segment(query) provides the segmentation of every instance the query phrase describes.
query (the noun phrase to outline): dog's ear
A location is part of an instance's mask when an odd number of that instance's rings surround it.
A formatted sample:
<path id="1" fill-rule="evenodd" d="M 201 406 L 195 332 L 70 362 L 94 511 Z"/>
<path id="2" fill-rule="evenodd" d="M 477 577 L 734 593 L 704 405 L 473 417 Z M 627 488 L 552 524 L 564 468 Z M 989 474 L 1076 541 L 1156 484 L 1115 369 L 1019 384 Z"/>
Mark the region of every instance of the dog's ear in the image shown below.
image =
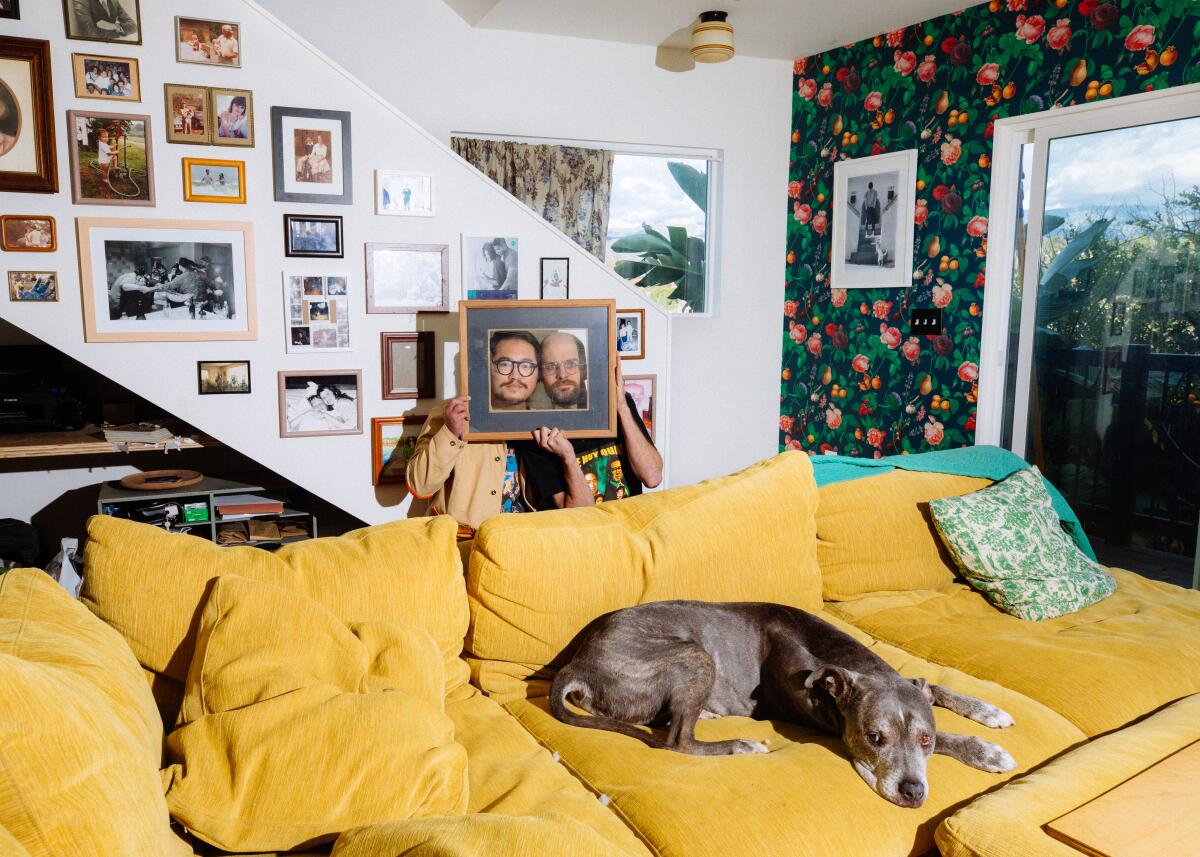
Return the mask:
<path id="1" fill-rule="evenodd" d="M 827 691 L 836 702 L 843 701 L 852 687 L 857 674 L 849 670 L 834 666 L 822 666 L 810 673 L 803 685 L 807 688 L 819 687 Z"/>
<path id="2" fill-rule="evenodd" d="M 931 704 L 933 700 L 933 695 L 927 680 L 923 678 L 915 678 L 910 681 L 920 691 Z"/>

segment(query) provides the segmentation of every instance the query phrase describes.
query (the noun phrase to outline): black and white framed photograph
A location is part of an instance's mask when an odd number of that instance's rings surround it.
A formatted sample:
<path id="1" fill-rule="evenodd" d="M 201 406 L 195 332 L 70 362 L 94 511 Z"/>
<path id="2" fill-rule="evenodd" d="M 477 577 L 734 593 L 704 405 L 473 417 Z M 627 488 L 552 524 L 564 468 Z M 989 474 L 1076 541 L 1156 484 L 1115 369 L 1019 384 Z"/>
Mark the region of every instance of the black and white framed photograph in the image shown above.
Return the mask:
<path id="1" fill-rule="evenodd" d="M 518 239 L 514 237 L 487 237 L 463 235 L 462 244 L 463 287 L 468 299 L 515 300 L 518 296 Z"/>
<path id="2" fill-rule="evenodd" d="M 343 204 L 353 204 L 351 142 L 351 113 L 342 111 L 272 106 L 271 113 L 275 200 L 285 202 Z"/>
<path id="3" fill-rule="evenodd" d="M 362 402 L 362 370 L 300 370 L 278 372 L 280 437 L 288 437 L 358 434 L 363 433 Z"/>
<path id="4" fill-rule="evenodd" d="M 140 11 L 139 0 L 63 0 L 63 6 L 67 38 L 81 40 L 127 44 L 142 44 Z"/>
<path id="5" fill-rule="evenodd" d="M 445 245 L 367 243 L 365 247 L 367 283 L 368 313 L 449 312 L 449 247 Z"/>
<path id="6" fill-rule="evenodd" d="M 289 257 L 307 257 L 342 258 L 344 254 L 343 250 L 342 231 L 343 217 L 328 215 L 284 214 L 285 255 Z"/>
<path id="7" fill-rule="evenodd" d="M 329 275 L 294 275 L 284 273 L 284 298 L 286 309 L 286 353 L 300 353 L 346 351 L 351 349 L 348 285 L 350 277 L 348 273 Z"/>
<path id="8" fill-rule="evenodd" d="M 834 165 L 831 288 L 903 288 L 911 285 L 914 225 L 914 196 L 917 160 L 916 149 L 839 162 Z"/>
<path id="9" fill-rule="evenodd" d="M 0 19 L 7 19 L 20 20 L 20 0 L 0 0 Z"/>
<path id="10" fill-rule="evenodd" d="M 623 360 L 643 359 L 645 355 L 645 310 L 641 308 L 634 309 L 616 309 L 617 326 L 616 347 L 618 357 Z"/>
<path id="11" fill-rule="evenodd" d="M 77 223 L 86 342 L 222 340 L 253 340 L 257 333 L 254 277 L 252 224 L 245 222 L 128 219 L 123 218 L 78 218 Z"/>
<path id="12" fill-rule="evenodd" d="M 250 362 L 245 360 L 236 361 L 197 361 L 198 395 L 251 394 L 251 381 Z"/>
<path id="13" fill-rule="evenodd" d="M 432 174 L 410 171 L 377 169 L 376 174 L 376 213 L 382 215 L 434 217 L 433 194 L 433 178 Z"/>
<path id="14" fill-rule="evenodd" d="M 540 258 L 540 272 L 541 290 L 540 295 L 541 299 L 562 300 L 569 299 L 569 258 L 544 257 Z"/>

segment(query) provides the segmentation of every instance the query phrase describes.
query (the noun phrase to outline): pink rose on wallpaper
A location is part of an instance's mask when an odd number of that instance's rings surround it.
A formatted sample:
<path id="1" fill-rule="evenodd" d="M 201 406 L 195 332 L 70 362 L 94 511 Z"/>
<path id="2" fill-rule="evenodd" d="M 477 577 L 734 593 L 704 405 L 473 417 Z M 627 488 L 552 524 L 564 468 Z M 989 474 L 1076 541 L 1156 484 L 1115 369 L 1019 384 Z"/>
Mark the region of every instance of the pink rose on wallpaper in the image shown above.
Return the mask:
<path id="1" fill-rule="evenodd" d="M 879 110 L 882 104 L 882 94 L 877 91 L 871 91 L 864 101 L 864 109 L 869 112 L 874 112 Z"/>
<path id="2" fill-rule="evenodd" d="M 841 410 L 835 407 L 831 407 L 826 412 L 826 424 L 831 429 L 836 429 L 842 424 L 842 414 Z"/>
<path id="3" fill-rule="evenodd" d="M 1150 47 L 1155 42 L 1155 27 L 1150 25 L 1140 25 L 1133 28 L 1127 36 L 1125 40 L 1125 46 L 1127 50 L 1134 51 L 1141 51 Z"/>
<path id="4" fill-rule="evenodd" d="M 890 31 L 887 35 L 887 45 L 890 47 L 899 47 L 903 45 L 905 36 L 906 28 L 902 28 L 898 30 Z"/>
<path id="5" fill-rule="evenodd" d="M 952 165 L 958 161 L 962 151 L 961 141 L 959 138 L 947 137 L 940 147 L 940 154 L 942 162 L 947 165 Z"/>
<path id="6" fill-rule="evenodd" d="M 968 234 L 974 237 L 981 237 L 987 234 L 988 228 L 988 221 L 986 217 L 980 216 L 974 216 L 968 223 L 967 228 Z"/>
<path id="7" fill-rule="evenodd" d="M 981 85 L 989 85 L 993 84 L 998 80 L 1000 72 L 998 64 L 994 63 L 986 63 L 980 67 L 977 73 L 976 78 L 977 83 Z"/>
<path id="8" fill-rule="evenodd" d="M 859 354 L 852 359 L 851 367 L 857 372 L 864 373 L 868 371 L 870 364 L 869 360 L 865 355 Z"/>
<path id="9" fill-rule="evenodd" d="M 799 306 L 799 302 L 792 300 L 786 300 L 784 306 L 785 312 L 785 316 L 789 318 L 794 318 Z"/>
<path id="10" fill-rule="evenodd" d="M 807 345 L 808 351 L 814 356 L 818 355 L 822 348 L 822 340 L 819 333 L 814 333 L 809 339 Z"/>
<path id="11" fill-rule="evenodd" d="M 1040 38 L 1045 30 L 1045 19 L 1039 15 L 1028 16 L 1018 15 L 1016 22 L 1017 27 L 1016 32 L 1017 38 L 1025 41 L 1030 44 L 1035 44 Z"/>
<path id="12" fill-rule="evenodd" d="M 915 53 L 911 51 L 900 51 L 898 50 L 894 52 L 894 69 L 899 73 L 906 76 L 910 74 L 916 66 L 917 62 L 917 58 Z"/>
<path id="13" fill-rule="evenodd" d="M 880 328 L 880 340 L 891 349 L 897 348 L 901 341 L 902 337 L 898 328 L 894 327 L 890 327 L 885 323 L 881 323 Z"/>
<path id="14" fill-rule="evenodd" d="M 833 96 L 832 85 L 831 83 L 827 82 L 823 84 L 816 101 L 823 107 L 828 107 L 831 105 Z"/>
<path id="15" fill-rule="evenodd" d="M 978 368 L 977 364 L 968 361 L 962 363 L 958 368 L 957 372 L 959 379 L 965 382 L 975 382 L 978 378 Z"/>
<path id="16" fill-rule="evenodd" d="M 920 341 L 915 337 L 909 337 L 902 347 L 902 352 L 905 358 L 914 364 L 919 361 L 921 353 Z"/>
<path id="17" fill-rule="evenodd" d="M 812 211 L 811 206 L 805 203 L 797 203 L 794 205 L 793 216 L 795 220 L 802 224 L 806 224 L 812 219 Z"/>
<path id="18" fill-rule="evenodd" d="M 794 439 L 789 439 L 785 445 L 787 450 L 793 450 L 802 451 L 802 446 L 798 441 Z"/>
<path id="19" fill-rule="evenodd" d="M 927 442 L 931 445 L 935 446 L 941 443 L 944 438 L 944 425 L 936 420 L 932 420 L 924 425 L 924 435 Z"/>
<path id="20" fill-rule="evenodd" d="M 828 220 L 826 212 L 823 210 L 819 210 L 813 219 L 812 224 L 813 229 L 819 234 L 824 234 L 825 231 L 828 225 Z"/>
<path id="21" fill-rule="evenodd" d="M 1026 10 L 1027 0 L 1008 0 L 1007 7 L 1009 11 L 1014 11 L 1018 12 Z"/>
<path id="22" fill-rule="evenodd" d="M 804 187 L 804 182 L 797 180 L 793 180 L 789 182 L 788 189 L 788 196 L 793 199 L 798 199 Z"/>
<path id="23" fill-rule="evenodd" d="M 923 199 L 917 199 L 914 214 L 914 221 L 916 225 L 921 226 L 925 224 L 929 213 L 927 200 Z"/>
<path id="24" fill-rule="evenodd" d="M 937 68 L 936 60 L 934 55 L 927 55 L 917 68 L 917 76 L 922 82 L 931 83 L 936 74 Z"/>
<path id="25" fill-rule="evenodd" d="M 806 58 L 795 59 L 793 66 L 793 73 L 798 76 L 804 74 L 807 68 L 808 59 Z"/>
<path id="26" fill-rule="evenodd" d="M 793 416 L 780 416 L 779 426 L 780 424 L 780 429 L 786 433 L 790 433 L 795 421 Z"/>
<path id="27" fill-rule="evenodd" d="M 869 444 L 877 448 L 881 449 L 884 442 L 888 438 L 888 433 L 878 428 L 868 428 L 866 438 Z"/>
<path id="28" fill-rule="evenodd" d="M 933 286 L 932 300 L 935 307 L 944 308 L 951 302 L 953 291 L 952 285 L 947 284 Z"/>
<path id="29" fill-rule="evenodd" d="M 890 314 L 893 303 L 889 301 L 877 300 L 873 303 L 872 310 L 873 315 L 878 319 L 883 320 L 887 318 Z"/>
<path id="30" fill-rule="evenodd" d="M 805 78 L 798 81 L 798 91 L 803 98 L 810 101 L 817 93 L 817 85 L 815 80 L 810 78 Z"/>
<path id="31" fill-rule="evenodd" d="M 796 344 L 800 344 L 804 342 L 808 334 L 807 329 L 802 325 L 797 324 L 793 322 L 789 322 L 789 334 Z"/>
<path id="32" fill-rule="evenodd" d="M 1069 19 L 1059 19 L 1054 27 L 1051 28 L 1047 34 L 1047 44 L 1052 48 L 1061 52 L 1066 48 L 1070 40 L 1072 33 Z"/>
<path id="33" fill-rule="evenodd" d="M 832 288 L 830 294 L 832 303 L 834 307 L 841 307 L 846 303 L 847 297 L 847 290 L 839 288 Z"/>

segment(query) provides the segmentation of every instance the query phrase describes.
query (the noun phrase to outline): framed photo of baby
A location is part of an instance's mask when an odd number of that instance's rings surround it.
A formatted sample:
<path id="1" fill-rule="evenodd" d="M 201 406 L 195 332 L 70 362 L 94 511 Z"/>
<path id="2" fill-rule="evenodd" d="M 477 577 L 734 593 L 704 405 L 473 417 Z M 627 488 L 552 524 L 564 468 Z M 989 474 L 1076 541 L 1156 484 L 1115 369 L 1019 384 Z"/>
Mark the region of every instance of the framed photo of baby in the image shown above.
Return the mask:
<path id="1" fill-rule="evenodd" d="M 271 110 L 272 139 L 274 163 L 275 200 L 291 202 L 353 204 L 351 145 L 351 118 L 349 112 L 273 106 Z"/>

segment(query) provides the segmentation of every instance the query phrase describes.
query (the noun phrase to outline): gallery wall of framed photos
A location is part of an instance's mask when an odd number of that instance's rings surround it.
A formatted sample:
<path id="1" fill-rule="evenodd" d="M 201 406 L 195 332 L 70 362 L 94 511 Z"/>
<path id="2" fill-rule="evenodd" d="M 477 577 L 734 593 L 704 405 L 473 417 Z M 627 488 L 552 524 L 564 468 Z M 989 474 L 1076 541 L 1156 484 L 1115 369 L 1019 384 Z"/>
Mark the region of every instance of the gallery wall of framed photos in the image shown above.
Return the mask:
<path id="1" fill-rule="evenodd" d="M 79 20 L 75 3 L 21 3 L 19 18 L 0 18 L 0 103 L 27 118 L 13 146 L 0 134 L 0 259 L 7 288 L 0 292 L 0 316 L 362 520 L 377 523 L 405 516 L 409 499 L 395 462 L 381 478 L 378 444 L 400 452 L 435 404 L 458 393 L 459 300 L 474 299 L 610 299 L 638 330 L 622 349 L 623 373 L 655 378 L 650 406 L 660 449 L 668 457 L 670 327 L 667 317 L 545 222 L 461 161 L 449 148 L 338 68 L 251 0 L 114 0 L 125 14 L 107 22 Z M 396 430 L 373 431 L 373 420 L 399 420 Z"/>

